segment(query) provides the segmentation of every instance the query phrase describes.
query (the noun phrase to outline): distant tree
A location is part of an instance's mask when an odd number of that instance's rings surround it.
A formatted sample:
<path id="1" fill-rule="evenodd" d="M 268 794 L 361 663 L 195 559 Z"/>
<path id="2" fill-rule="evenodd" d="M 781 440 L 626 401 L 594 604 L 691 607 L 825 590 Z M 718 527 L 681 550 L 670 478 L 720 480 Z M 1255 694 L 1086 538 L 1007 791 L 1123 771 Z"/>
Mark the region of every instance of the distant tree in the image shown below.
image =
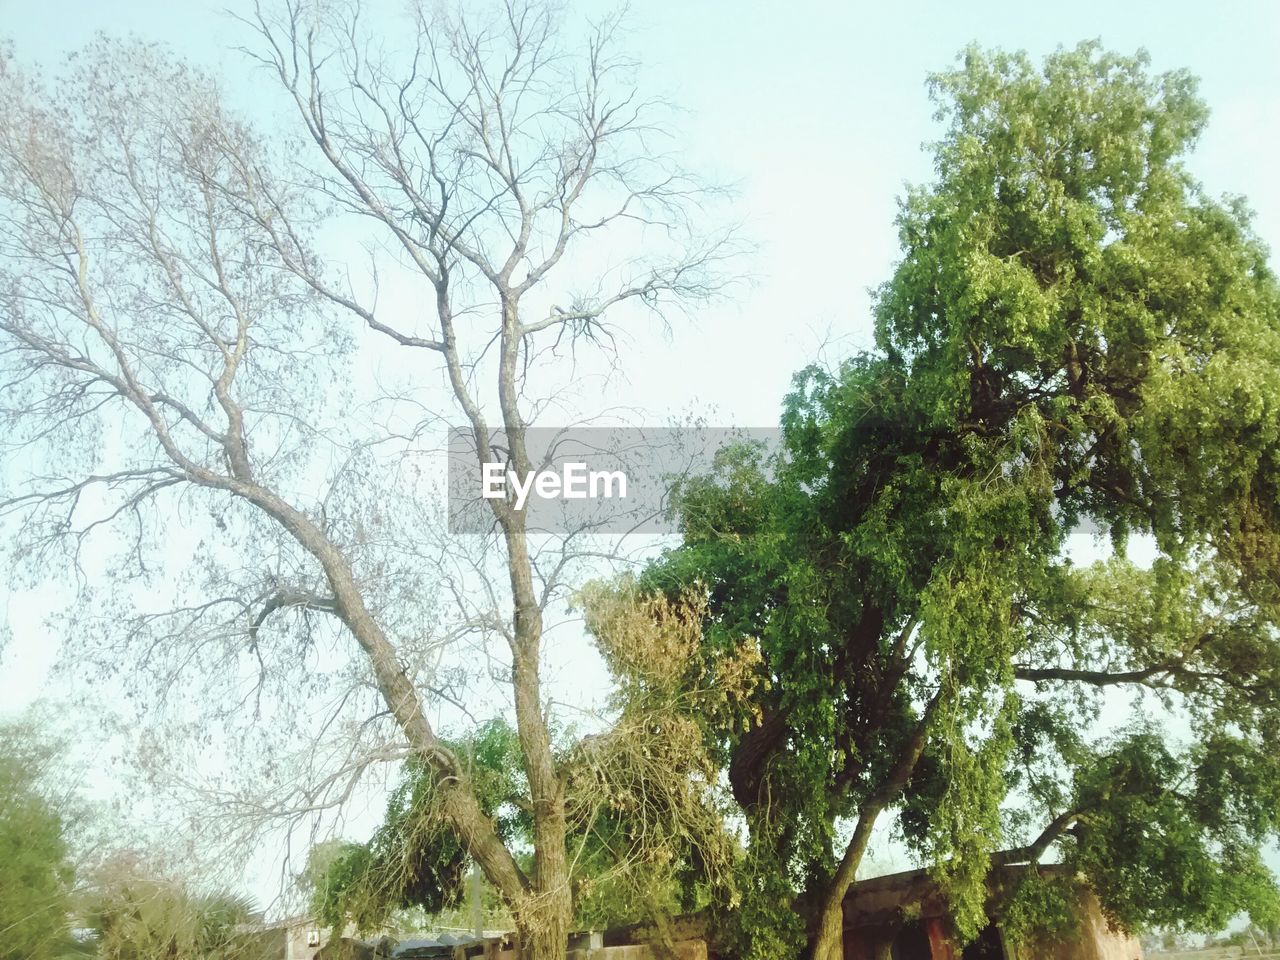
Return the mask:
<path id="1" fill-rule="evenodd" d="M 60 956 L 70 943 L 69 916 L 73 876 L 64 811 L 51 791 L 50 766 L 57 752 L 29 721 L 0 722 L 0 959 L 5 960 L 46 960 Z"/>
<path id="2" fill-rule="evenodd" d="M 98 957 L 102 960 L 258 960 L 260 948 L 248 935 L 246 925 L 257 917 L 249 900 L 227 891 L 197 892 L 183 881 L 157 874 L 132 856 L 118 856 L 100 867 L 84 890 L 80 921 L 93 935 Z"/>
<path id="3" fill-rule="evenodd" d="M 803 370 L 785 404 L 779 454 L 744 447 L 723 455 L 717 475 L 685 487 L 681 502 L 684 542 L 647 571 L 644 588 L 656 591 L 706 589 L 703 659 L 749 639 L 762 658 L 752 701 L 760 717 L 705 724 L 750 830 L 743 905 L 725 918 L 744 957 L 841 956 L 842 904 L 858 874 L 874 824 L 893 811 L 901 837 L 946 889 L 962 937 L 986 923 L 987 874 L 997 864 L 1026 864 L 1026 880 L 1000 910 L 1010 932 L 1054 925 L 1072 899 L 1034 866 L 1055 858 L 1085 877 L 1119 927 L 1219 930 L 1241 910 L 1265 924 L 1277 917 L 1277 887 L 1259 852 L 1280 827 L 1280 339 L 1280 287 L 1242 201 L 1211 199 L 1182 164 L 1208 116 L 1187 73 L 1149 74 L 1146 56 L 1120 57 L 1088 44 L 1049 56 L 1040 70 L 1025 56 L 966 51 L 962 65 L 930 81 L 947 132 L 935 148 L 937 181 L 910 192 L 899 210 L 902 261 L 875 297 L 876 348 L 833 369 Z M 1067 558 L 1068 537 L 1081 530 L 1109 536 L 1109 557 L 1081 566 Z M 1149 568 L 1126 560 L 1126 543 L 1139 534 L 1155 545 Z M 1105 703 L 1133 703 L 1133 716 L 1110 728 L 1098 722 Z"/>

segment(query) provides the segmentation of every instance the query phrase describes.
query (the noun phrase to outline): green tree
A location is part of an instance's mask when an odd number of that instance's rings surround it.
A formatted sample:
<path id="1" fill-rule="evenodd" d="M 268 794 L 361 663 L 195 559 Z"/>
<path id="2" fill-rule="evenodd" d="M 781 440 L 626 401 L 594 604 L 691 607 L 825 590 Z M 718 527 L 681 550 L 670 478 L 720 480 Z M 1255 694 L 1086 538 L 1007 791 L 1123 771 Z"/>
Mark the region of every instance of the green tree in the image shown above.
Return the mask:
<path id="1" fill-rule="evenodd" d="M 683 489 L 683 543 L 647 570 L 645 587 L 666 593 L 700 583 L 709 598 L 700 653 L 703 663 L 749 638 L 762 657 L 753 696 L 759 722 L 706 722 L 750 831 L 743 904 L 727 920 L 742 956 L 838 958 L 842 907 L 878 816 L 896 811 L 899 833 L 948 891 L 962 937 L 985 924 L 986 881 L 993 865 L 1060 860 L 1084 872 L 1111 919 L 1124 928 L 1218 929 L 1239 910 L 1264 923 L 1276 914 L 1276 884 L 1258 856 L 1280 813 L 1280 763 L 1273 748 L 1280 729 L 1280 290 L 1242 201 L 1211 199 L 1182 163 L 1208 116 L 1187 73 L 1150 74 L 1146 56 L 1119 57 L 1088 43 L 1035 65 L 1025 56 L 966 51 L 961 65 L 930 80 L 946 133 L 935 147 L 936 181 L 908 193 L 900 208 L 901 263 L 875 296 L 875 348 L 834 370 L 803 370 L 785 404 L 781 450 L 742 447 L 723 454 L 716 474 Z M 1041 929 L 1063 919 L 1064 891 L 1032 869 L 1001 909 L 1009 930 Z M 1092 529 L 1110 536 L 1103 559 L 1081 566 L 1067 558 L 1068 536 Z M 1098 722 L 1105 700 L 1132 692 L 1134 716 L 1125 726 Z M 1141 567 L 1125 558 L 1132 535 L 1154 543 L 1155 562 Z"/>
<path id="2" fill-rule="evenodd" d="M 4 960 L 43 960 L 59 956 L 69 943 L 68 919 L 73 872 L 69 858 L 65 818 L 55 798 L 50 796 L 48 773 L 56 752 L 29 722 L 0 723 L 0 957 Z"/>

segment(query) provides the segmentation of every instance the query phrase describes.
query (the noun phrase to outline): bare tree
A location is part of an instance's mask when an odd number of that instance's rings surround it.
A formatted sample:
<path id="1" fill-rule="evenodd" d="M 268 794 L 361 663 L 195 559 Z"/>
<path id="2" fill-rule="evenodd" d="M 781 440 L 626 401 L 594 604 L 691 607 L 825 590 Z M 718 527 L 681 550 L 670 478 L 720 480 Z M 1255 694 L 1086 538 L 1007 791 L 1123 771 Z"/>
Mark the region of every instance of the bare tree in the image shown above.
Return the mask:
<path id="1" fill-rule="evenodd" d="M 33 569 L 73 568 L 83 576 L 80 614 L 110 638 L 95 666 L 141 661 L 170 679 L 193 669 L 220 684 L 226 710 L 246 710 L 250 688 L 260 713 L 326 675 L 351 748 L 290 809 L 341 801 L 367 765 L 416 754 L 433 770 L 439 813 L 511 907 L 529 958 L 563 957 L 572 906 L 569 785 L 584 756 L 600 767 L 601 747 L 557 752 L 541 675 L 548 610 L 564 598 L 589 548 L 573 537 L 534 537 L 510 502 L 490 501 L 495 531 L 479 552 L 430 545 L 431 507 L 404 462 L 448 416 L 435 403 L 441 381 L 485 460 L 495 427 L 502 431 L 513 470 L 530 470 L 526 432 L 574 373 L 578 345 L 593 343 L 611 357 L 619 317 L 700 302 L 720 291 L 726 238 L 700 239 L 695 217 L 708 192 L 681 172 L 663 147 L 662 102 L 642 99 L 630 84 L 631 64 L 612 54 L 616 20 L 594 27 L 571 57 L 550 7 L 512 0 L 485 15 L 441 14 L 421 3 L 400 46 L 376 41 L 357 7 L 289 2 L 246 18 L 256 38 L 247 51 L 283 89 L 311 149 L 286 153 L 225 110 L 215 84 L 148 47 L 101 44 L 80 57 L 54 95 L 0 59 L 0 383 L 9 456 L 0 509 L 15 525 L 18 557 Z M 533 810 L 535 858 L 527 875 L 479 805 L 465 768 L 427 719 L 431 705 L 452 695 L 440 678 L 442 649 L 499 636 Z M 346 359 L 363 366 L 390 354 L 404 384 L 381 398 L 379 428 L 340 388 Z M 178 603 L 156 604 L 152 592 L 175 575 L 158 567 L 189 549 Z M 372 270 L 324 253 L 354 234 L 372 254 Z M 398 283 L 394 310 L 377 293 Z M 351 639 L 363 655 L 352 662 L 341 650 Z M 496 554 L 506 582 L 491 577 Z"/>

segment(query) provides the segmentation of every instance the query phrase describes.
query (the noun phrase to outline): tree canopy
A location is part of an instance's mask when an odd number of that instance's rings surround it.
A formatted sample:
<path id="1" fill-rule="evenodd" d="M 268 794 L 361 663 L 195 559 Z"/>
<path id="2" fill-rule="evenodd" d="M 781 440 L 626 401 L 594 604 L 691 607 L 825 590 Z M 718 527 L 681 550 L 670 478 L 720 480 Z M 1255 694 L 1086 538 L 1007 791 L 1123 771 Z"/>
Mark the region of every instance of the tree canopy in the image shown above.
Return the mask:
<path id="1" fill-rule="evenodd" d="M 683 543 L 648 569 L 643 584 L 661 592 L 703 585 L 709 600 L 699 655 L 706 659 L 750 637 L 763 660 L 753 695 L 760 722 L 706 725 L 750 830 L 744 907 L 730 918 L 744 957 L 794 956 L 807 940 L 819 960 L 838 955 L 839 911 L 878 815 L 895 808 L 899 834 L 948 890 L 962 935 L 983 925 L 986 879 L 993 864 L 1059 860 L 1083 871 L 1112 920 L 1129 929 L 1152 925 L 1214 930 L 1239 911 L 1274 917 L 1277 889 L 1258 852 L 1280 825 L 1280 764 L 1273 751 L 1280 714 L 1280 290 L 1242 200 L 1211 198 L 1184 163 L 1208 116 L 1187 73 L 1152 74 L 1146 56 L 1116 56 L 1091 43 L 1050 55 L 1039 67 L 1025 55 L 966 50 L 960 65 L 929 81 L 946 133 L 934 147 L 936 180 L 906 194 L 898 218 L 902 260 L 875 296 L 875 348 L 838 366 L 801 371 L 784 406 L 780 450 L 746 446 L 723 454 L 715 474 L 682 491 Z M 1063 900 L 1035 871 L 1003 907 L 1009 927 L 1052 924 Z M 1097 560 L 1073 560 L 1073 536 L 1093 533 Z M 1129 558 L 1133 544 L 1155 554 L 1150 564 Z"/>

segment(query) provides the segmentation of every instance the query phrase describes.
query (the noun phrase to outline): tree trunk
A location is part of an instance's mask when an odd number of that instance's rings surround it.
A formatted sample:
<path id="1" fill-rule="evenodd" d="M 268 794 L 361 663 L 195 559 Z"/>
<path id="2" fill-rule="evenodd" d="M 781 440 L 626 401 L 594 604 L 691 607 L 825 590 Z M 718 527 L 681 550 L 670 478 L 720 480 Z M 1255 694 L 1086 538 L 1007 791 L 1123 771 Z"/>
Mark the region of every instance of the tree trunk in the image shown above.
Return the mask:
<path id="1" fill-rule="evenodd" d="M 843 904 L 867 848 L 875 821 L 883 810 L 898 794 L 907 783 L 924 748 L 930 727 L 942 701 L 941 686 L 926 707 L 911 737 L 903 746 L 893 767 L 879 787 L 860 808 L 857 824 L 835 875 L 829 883 L 813 933 L 812 960 L 843 960 Z"/>
<path id="2" fill-rule="evenodd" d="M 835 910 L 824 910 L 820 918 L 819 925 L 813 947 L 812 960 L 843 960 L 843 912 L 842 908 Z"/>
<path id="3" fill-rule="evenodd" d="M 864 806 L 860 812 L 858 821 L 836 874 L 829 884 L 815 929 L 811 956 L 813 960 L 843 960 L 844 899 L 852 883 L 869 842 L 872 828 L 884 804 L 873 802 Z"/>
<path id="4" fill-rule="evenodd" d="M 521 960 L 565 960 L 570 922 L 570 911 L 562 908 L 560 904 L 539 901 L 530 916 L 520 924 L 520 948 Z"/>
<path id="5" fill-rule="evenodd" d="M 455 759 L 437 738 L 424 713 L 419 695 L 399 664 L 396 650 L 366 606 L 348 561 L 305 515 L 271 492 L 250 483 L 233 481 L 224 485 L 235 494 L 255 504 L 279 522 L 319 561 L 334 595 L 336 610 L 367 656 L 384 702 L 412 746 L 437 774 L 442 812 L 458 833 L 465 846 L 500 893 L 515 906 L 527 896 L 528 884 L 511 854 L 497 834 L 491 819 L 484 814 L 463 771 L 458 768 Z"/>
<path id="6" fill-rule="evenodd" d="M 541 698 L 540 669 L 543 612 L 535 586 L 524 517 L 520 512 L 499 507 L 495 512 L 504 535 L 513 604 L 513 687 L 516 721 L 533 807 L 534 872 L 523 940 L 525 960 L 565 960 L 572 903 L 567 846 L 567 829 L 563 788 Z M 517 370 L 521 341 L 517 298 L 504 289 L 502 299 L 502 336 L 498 388 L 504 428 L 515 470 L 525 475 L 531 468 L 526 445 L 526 426 L 518 406 L 519 382 Z"/>
<path id="7" fill-rule="evenodd" d="M 557 785 L 556 796 L 550 800 L 535 800 L 533 891 L 528 900 L 530 907 L 527 917 L 525 935 L 521 938 L 525 944 L 523 960 L 565 960 L 572 906 L 566 838 L 566 820 L 563 800 Z"/>

